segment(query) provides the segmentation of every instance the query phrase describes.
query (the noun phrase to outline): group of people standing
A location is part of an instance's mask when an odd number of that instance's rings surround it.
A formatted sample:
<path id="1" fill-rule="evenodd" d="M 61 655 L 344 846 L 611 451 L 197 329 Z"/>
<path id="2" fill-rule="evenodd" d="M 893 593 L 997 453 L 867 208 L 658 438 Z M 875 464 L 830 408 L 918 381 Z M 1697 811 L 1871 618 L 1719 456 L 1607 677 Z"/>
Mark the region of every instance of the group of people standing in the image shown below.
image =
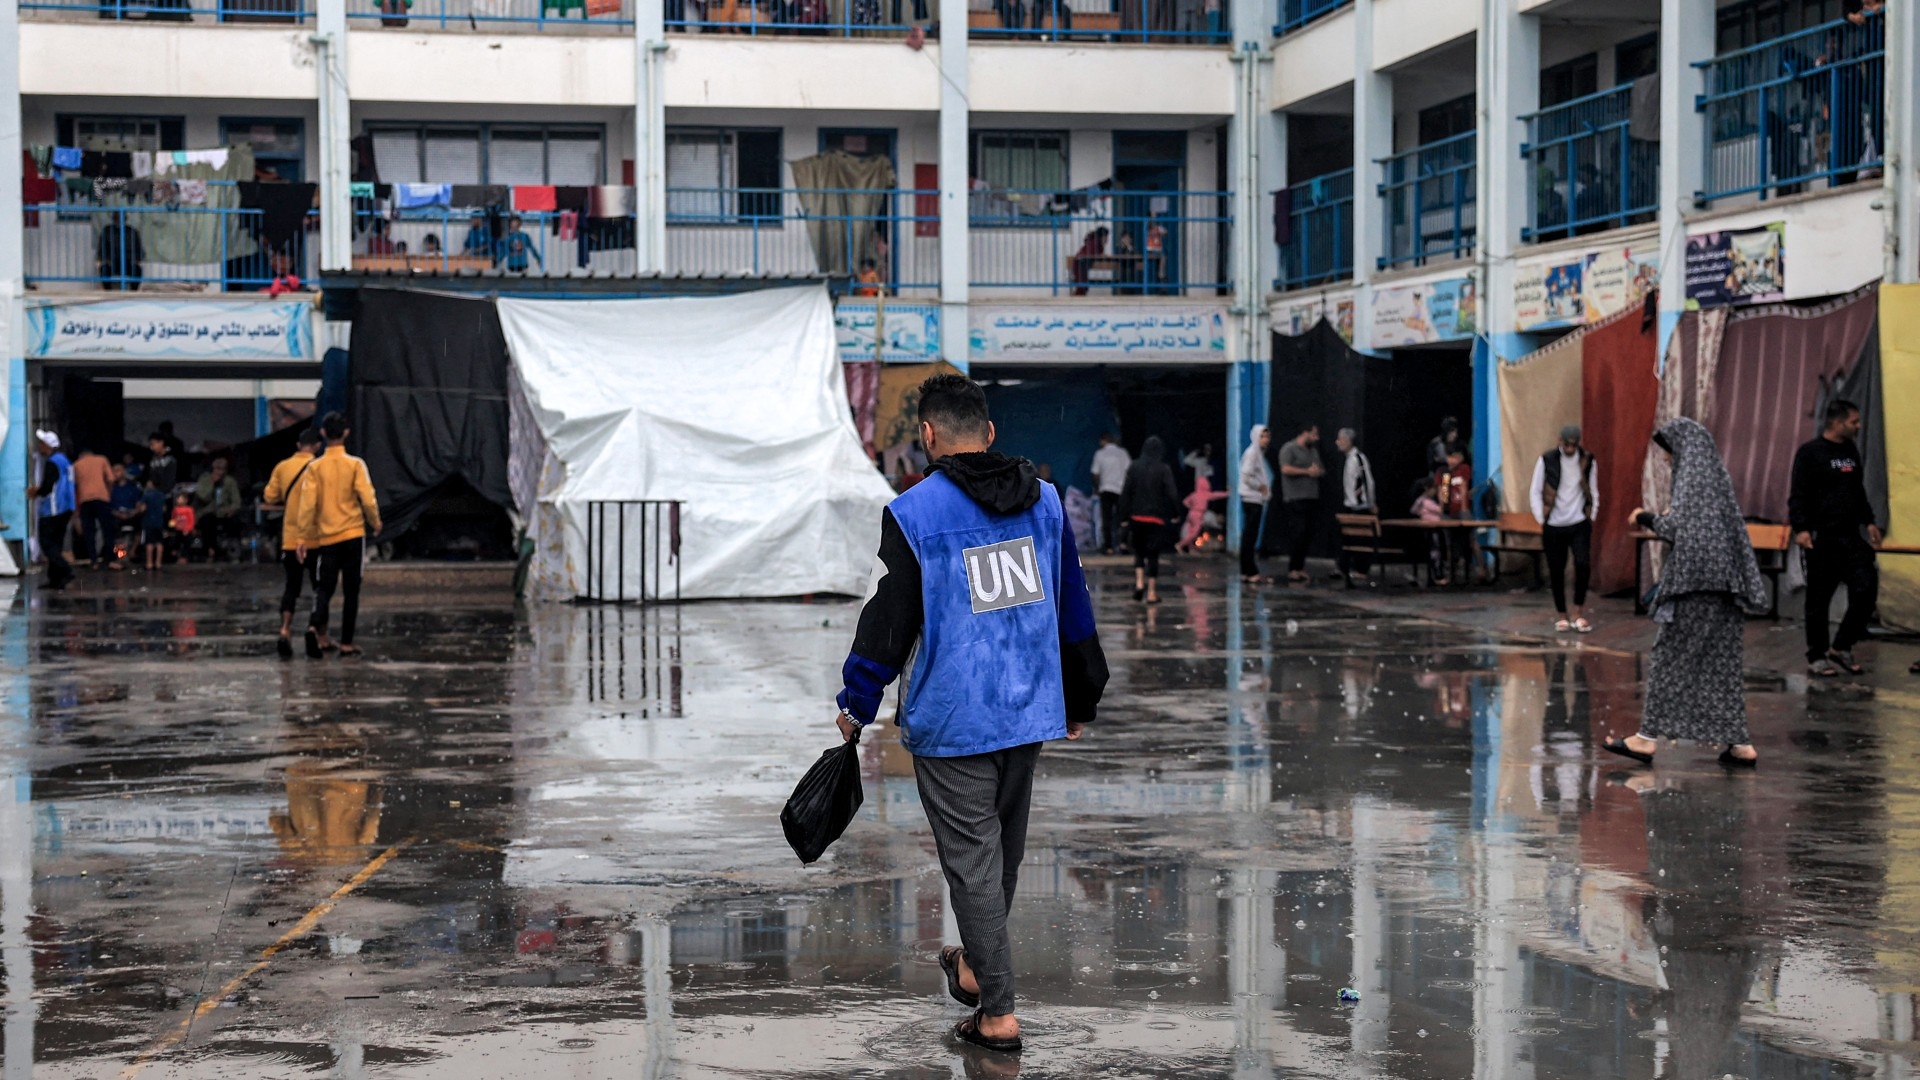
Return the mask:
<path id="1" fill-rule="evenodd" d="M 344 417 L 335 411 L 323 418 L 317 427 L 300 432 L 297 452 L 275 467 L 263 497 L 268 507 L 282 510 L 281 561 L 284 577 L 277 651 L 284 658 L 293 656 L 291 628 L 303 586 L 311 578 L 315 599 L 304 635 L 305 654 L 316 660 L 335 650 L 343 657 L 358 656 L 363 651 L 354 642 L 367 536 L 379 534 L 382 526 L 377 500 L 365 462 L 346 452 L 345 443 L 349 430 Z M 337 643 L 329 637 L 331 600 L 337 588 L 342 596 L 340 631 Z"/>
<path id="2" fill-rule="evenodd" d="M 170 424 L 149 437 L 150 456 L 143 466 L 130 453 L 116 463 L 89 446 L 70 457 L 59 434 L 49 428 L 34 431 L 35 463 L 28 491 L 35 521 L 35 543 L 49 570 L 45 587 L 54 591 L 64 589 L 74 577 L 73 563 L 65 556 L 70 540 L 75 561 L 96 569 L 123 569 L 123 557 L 139 551 L 148 570 L 159 569 L 171 549 L 182 562 L 187 538 L 196 533 L 196 503 L 211 503 L 227 492 L 221 484 L 226 462 L 218 459 L 197 486 L 181 487 Z M 238 488 L 232 486 L 233 513 L 238 513 Z M 206 528 L 213 528 L 214 513 L 209 505 Z"/>

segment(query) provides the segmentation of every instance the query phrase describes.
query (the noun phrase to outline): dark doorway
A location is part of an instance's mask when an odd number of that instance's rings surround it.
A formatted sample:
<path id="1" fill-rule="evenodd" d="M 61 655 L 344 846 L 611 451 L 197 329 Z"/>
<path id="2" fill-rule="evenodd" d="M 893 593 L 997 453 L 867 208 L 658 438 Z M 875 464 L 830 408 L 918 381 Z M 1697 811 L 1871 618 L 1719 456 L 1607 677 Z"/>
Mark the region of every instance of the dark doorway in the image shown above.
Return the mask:
<path id="1" fill-rule="evenodd" d="M 1180 262 L 1182 223 L 1188 215 L 1182 204 L 1185 179 L 1187 133 L 1183 132 L 1114 132 L 1114 179 L 1116 190 L 1114 252 L 1122 258 L 1119 273 L 1124 284 L 1113 291 L 1117 293 L 1152 294 L 1176 293 L 1183 276 Z"/>
<path id="2" fill-rule="evenodd" d="M 65 440 L 63 444 L 71 456 L 90 449 L 113 458 L 118 458 L 124 432 L 123 386 L 119 381 L 97 380 L 86 374 L 64 373 L 49 382 L 49 415 Z"/>

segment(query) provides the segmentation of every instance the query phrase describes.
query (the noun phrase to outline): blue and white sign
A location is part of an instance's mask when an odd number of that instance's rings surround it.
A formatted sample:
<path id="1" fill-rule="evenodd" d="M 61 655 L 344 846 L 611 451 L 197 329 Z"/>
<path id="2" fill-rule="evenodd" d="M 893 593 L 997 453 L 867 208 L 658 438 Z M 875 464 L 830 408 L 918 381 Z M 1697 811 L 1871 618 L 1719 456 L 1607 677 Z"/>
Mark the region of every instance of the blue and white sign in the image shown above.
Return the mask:
<path id="1" fill-rule="evenodd" d="M 55 304 L 30 308 L 27 313 L 27 355 L 32 358 L 314 362 L 316 358 L 311 320 L 313 307 L 306 301 L 266 301 L 178 299 Z"/>
<path id="2" fill-rule="evenodd" d="M 1227 358 L 1226 310 L 1218 306 L 1093 306 L 1082 303 L 1069 306 L 976 305 L 970 311 L 969 353 L 971 363 L 1223 363 Z"/>
<path id="3" fill-rule="evenodd" d="M 842 362 L 871 361 L 876 359 L 876 337 L 881 341 L 878 359 L 890 363 L 922 363 L 940 360 L 940 310 L 934 304 L 888 303 L 883 306 L 873 301 L 842 301 L 835 309 L 836 342 Z"/>

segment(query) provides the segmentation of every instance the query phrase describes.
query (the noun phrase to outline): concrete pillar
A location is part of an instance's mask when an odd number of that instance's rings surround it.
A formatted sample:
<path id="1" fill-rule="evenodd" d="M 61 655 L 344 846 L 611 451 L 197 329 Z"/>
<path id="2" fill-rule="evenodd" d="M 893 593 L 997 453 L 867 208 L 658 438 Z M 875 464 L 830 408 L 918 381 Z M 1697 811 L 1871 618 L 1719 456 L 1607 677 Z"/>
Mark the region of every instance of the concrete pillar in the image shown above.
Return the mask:
<path id="1" fill-rule="evenodd" d="M 1356 0 L 1354 7 L 1355 47 L 1353 92 L 1354 184 L 1353 216 L 1354 270 L 1356 284 L 1354 346 L 1363 351 L 1371 349 L 1371 326 L 1364 314 L 1371 310 L 1371 284 L 1385 250 L 1386 224 L 1383 204 L 1377 192 L 1382 174 L 1377 162 L 1393 151 L 1393 89 L 1391 76 L 1373 69 L 1375 0 Z"/>
<path id="2" fill-rule="evenodd" d="M 637 273 L 642 276 L 663 274 L 665 268 L 666 218 L 665 111 L 663 92 L 663 69 L 670 47 L 665 33 L 664 0 L 634 0 L 635 65 L 636 79 L 634 120 L 636 247 Z"/>
<path id="3" fill-rule="evenodd" d="M 351 270 L 354 227 L 350 186 L 352 173 L 352 132 L 346 0 L 317 0 L 315 45 L 317 73 L 321 253 L 322 272 Z"/>
<path id="4" fill-rule="evenodd" d="M 969 49 L 967 0 L 939 0 L 939 33 L 940 108 L 938 132 L 938 180 L 941 347 L 942 358 L 965 372 L 969 361 L 968 313 L 970 274 L 968 163 L 969 159 Z"/>
<path id="5" fill-rule="evenodd" d="M 1270 311 L 1266 300 L 1277 273 L 1277 249 L 1270 238 L 1271 193 L 1285 184 L 1285 131 L 1267 105 L 1272 76 L 1267 11 L 1259 5 L 1243 4 L 1232 10 L 1236 88 L 1235 110 L 1228 127 L 1228 159 L 1230 199 L 1230 261 L 1237 344 L 1227 387 L 1227 426 L 1224 461 L 1228 469 L 1227 537 L 1230 545 L 1238 545 L 1243 517 L 1237 482 L 1237 448 L 1242 447 L 1250 424 L 1266 415 L 1266 397 L 1256 389 L 1270 360 Z"/>
<path id="6" fill-rule="evenodd" d="M 1528 133 L 1520 118 L 1537 110 L 1540 63 L 1540 33 L 1538 17 L 1519 13 L 1516 0 L 1487 0 L 1487 16 L 1478 51 L 1478 183 L 1479 221 L 1478 252 L 1483 269 L 1482 332 L 1491 336 L 1514 331 L 1513 263 L 1530 210 L 1529 168 L 1520 155 Z"/>
<path id="7" fill-rule="evenodd" d="M 1701 88 L 1700 75 L 1691 64 L 1712 56 L 1715 38 L 1715 5 L 1708 0 L 1677 0 L 1663 4 L 1660 37 L 1661 112 L 1661 155 L 1659 227 L 1662 258 L 1659 310 L 1660 355 L 1664 357 L 1668 339 L 1685 308 L 1685 214 L 1694 208 L 1694 198 L 1703 185 L 1706 148 L 1704 118 L 1695 110 L 1695 97 Z"/>
<path id="8" fill-rule="evenodd" d="M 1886 111 L 1883 213 L 1887 219 L 1887 281 L 1898 283 L 1920 283 L 1920 157 L 1920 69 L 1920 15 L 1911 4 L 1889 4 L 1884 10 L 1886 75 L 1883 107 Z"/>
<path id="9" fill-rule="evenodd" d="M 0 356 L 11 387 L 0 416 L 0 427 L 5 429 L 0 449 L 14 451 L 0 458 L 0 521 L 4 521 L 6 538 L 24 539 L 31 515 L 24 496 L 27 466 L 24 433 L 32 418 L 25 412 L 24 321 L 24 223 L 22 205 L 22 124 L 19 81 L 18 0 L 0 0 L 0 42 L 9 43 L 0 50 Z M 0 571 L 12 572 L 12 561 L 5 553 L 0 553 Z M 22 390 L 17 395 L 10 391 L 15 384 Z"/>

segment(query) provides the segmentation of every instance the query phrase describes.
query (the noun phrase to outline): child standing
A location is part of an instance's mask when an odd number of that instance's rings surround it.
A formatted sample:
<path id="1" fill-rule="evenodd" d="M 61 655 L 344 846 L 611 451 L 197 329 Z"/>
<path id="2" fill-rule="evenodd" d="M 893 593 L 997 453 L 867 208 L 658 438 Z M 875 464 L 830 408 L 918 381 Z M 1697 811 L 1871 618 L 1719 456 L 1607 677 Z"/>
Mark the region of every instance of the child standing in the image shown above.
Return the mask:
<path id="1" fill-rule="evenodd" d="M 175 497 L 175 503 L 168 520 L 169 526 L 174 535 L 174 542 L 176 546 L 176 562 L 182 564 L 187 563 L 187 551 L 190 540 L 195 535 L 196 515 L 190 494 L 183 492 Z"/>
<path id="2" fill-rule="evenodd" d="M 141 493 L 141 540 L 144 551 L 145 565 L 149 571 L 158 570 L 164 561 L 167 519 L 167 496 L 155 483 L 150 473 L 148 479 Z"/>
<path id="3" fill-rule="evenodd" d="M 1427 483 L 1412 507 L 1412 512 L 1423 522 L 1437 523 L 1445 520 L 1446 514 L 1441 501 L 1438 485 L 1436 481 Z M 1430 577 L 1436 585 L 1449 585 L 1445 556 L 1446 546 L 1442 529 L 1429 529 L 1429 565 Z"/>

